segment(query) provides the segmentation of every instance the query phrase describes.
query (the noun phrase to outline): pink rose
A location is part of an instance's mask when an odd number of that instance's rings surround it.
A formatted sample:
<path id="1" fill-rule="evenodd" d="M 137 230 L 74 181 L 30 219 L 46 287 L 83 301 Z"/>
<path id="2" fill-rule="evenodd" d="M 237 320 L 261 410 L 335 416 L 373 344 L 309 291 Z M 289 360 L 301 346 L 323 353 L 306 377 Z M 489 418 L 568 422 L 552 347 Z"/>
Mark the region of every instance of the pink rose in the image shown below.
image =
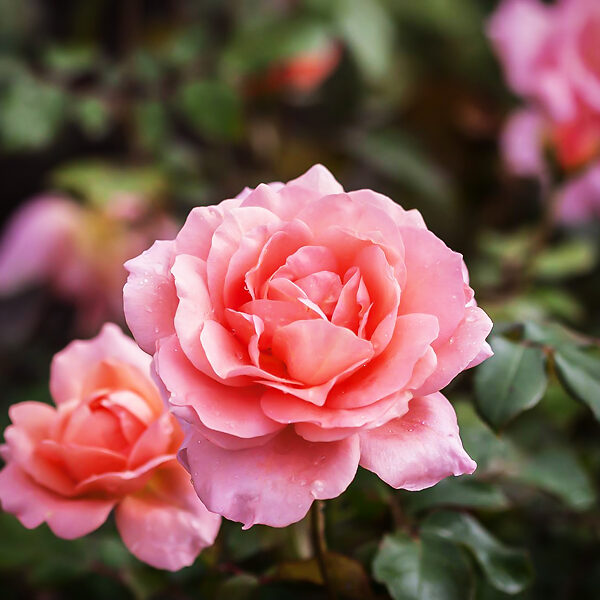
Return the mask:
<path id="1" fill-rule="evenodd" d="M 106 318 L 122 320 L 122 287 L 126 278 L 123 262 L 139 253 L 157 237 L 174 235 L 176 227 L 170 218 L 158 212 L 150 212 L 139 198 L 126 195 L 116 197 L 102 209 L 86 207 L 66 197 L 55 195 L 47 195 L 32 199 L 19 208 L 8 224 L 0 240 L 0 295 L 7 296 L 21 291 L 31 285 L 48 284 L 57 296 L 76 305 L 81 331 L 95 331 Z"/>
<path id="2" fill-rule="evenodd" d="M 213 543 L 219 529 L 220 517 L 209 512 L 199 500 L 189 482 L 189 476 L 175 458 L 183 436 L 178 424 L 164 408 L 160 393 L 151 376 L 151 359 L 114 325 L 106 324 L 97 338 L 87 341 L 75 341 L 55 356 L 51 366 L 50 390 L 57 407 L 37 402 L 23 402 L 12 406 L 9 411 L 12 423 L 5 431 L 6 444 L 0 448 L 6 465 L 0 472 L 0 502 L 5 511 L 15 514 L 25 527 L 33 528 L 45 521 L 57 536 L 70 539 L 85 535 L 102 525 L 114 507 L 117 527 L 128 549 L 140 559 L 158 568 L 177 570 L 192 563 L 201 549 Z"/>
<path id="3" fill-rule="evenodd" d="M 502 62 L 508 82 L 515 92 L 525 97 L 531 102 L 543 121 L 544 138 L 553 148 L 560 163 L 567 169 L 579 167 L 600 154 L 600 54 L 597 50 L 600 37 L 600 3 L 595 0 L 560 0 L 550 6 L 538 0 L 504 0 L 490 20 L 488 33 Z"/>
<path id="4" fill-rule="evenodd" d="M 126 318 L 140 346 L 154 354 L 158 373 L 171 394 L 170 406 L 187 431 L 179 459 L 191 473 L 196 492 L 209 509 L 246 525 L 285 526 L 304 517 L 313 500 L 337 497 L 353 480 L 359 463 L 395 487 L 416 490 L 431 486 L 446 476 L 473 472 L 475 465 L 462 448 L 453 408 L 438 391 L 463 370 L 491 355 L 485 339 L 491 328 L 490 319 L 475 304 L 462 257 L 428 231 L 418 211 L 406 211 L 385 196 L 366 189 L 347 193 L 325 168 L 319 165 L 286 184 L 260 185 L 216 206 L 194 208 L 174 241 L 160 241 L 126 265 L 130 273 L 124 292 Z"/>

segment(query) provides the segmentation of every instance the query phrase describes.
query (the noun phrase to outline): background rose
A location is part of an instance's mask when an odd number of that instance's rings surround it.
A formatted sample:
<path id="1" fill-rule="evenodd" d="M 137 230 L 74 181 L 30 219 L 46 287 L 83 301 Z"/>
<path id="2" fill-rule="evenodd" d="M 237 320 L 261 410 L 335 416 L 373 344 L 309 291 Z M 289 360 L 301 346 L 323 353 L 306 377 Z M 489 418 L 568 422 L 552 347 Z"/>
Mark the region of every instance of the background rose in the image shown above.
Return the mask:
<path id="1" fill-rule="evenodd" d="M 207 511 L 194 493 L 186 473 L 174 457 L 183 436 L 176 422 L 164 409 L 160 393 L 150 376 L 150 358 L 114 325 L 107 324 L 95 339 L 72 343 L 54 358 L 51 370 L 50 390 L 58 408 L 37 402 L 23 402 L 12 406 L 9 412 L 13 424 L 6 429 L 2 455 L 7 464 L 0 473 L 0 500 L 3 509 L 16 515 L 26 527 L 33 528 L 45 521 L 56 535 L 70 540 L 89 533 L 104 523 L 112 508 L 116 506 L 116 523 L 125 544 L 134 555 L 155 567 L 176 570 L 192 563 L 200 550 L 214 541 L 219 528 L 220 518 Z"/>
<path id="2" fill-rule="evenodd" d="M 0 239 L 0 298 L 10 296 L 36 285 L 47 284 L 58 297 L 75 305 L 78 311 L 78 330 L 96 334 L 104 319 L 122 320 L 122 287 L 126 278 L 123 262 L 139 253 L 156 237 L 171 236 L 176 230 L 174 219 L 165 214 L 151 209 L 142 199 L 126 194 L 116 196 L 103 207 L 85 206 L 66 196 L 48 194 L 31 199 L 14 214 L 7 224 Z"/>
<path id="3" fill-rule="evenodd" d="M 245 524 L 262 523 L 280 527 L 303 518 L 314 498 L 335 498 L 352 481 L 359 463 L 395 487 L 417 490 L 434 484 L 447 475 L 472 472 L 475 465 L 462 449 L 453 409 L 438 391 L 461 371 L 490 355 L 485 339 L 492 326 L 487 316 L 475 304 L 462 258 L 427 230 L 418 211 L 406 211 L 385 196 L 366 190 L 347 193 L 326 169 L 319 165 L 287 184 L 261 185 L 219 205 L 194 209 L 174 241 L 157 241 L 152 248 L 126 265 L 131 273 L 124 291 L 126 317 L 141 347 L 155 354 L 158 373 L 171 393 L 170 406 L 188 430 L 180 458 L 191 474 L 197 493 L 209 509 Z"/>

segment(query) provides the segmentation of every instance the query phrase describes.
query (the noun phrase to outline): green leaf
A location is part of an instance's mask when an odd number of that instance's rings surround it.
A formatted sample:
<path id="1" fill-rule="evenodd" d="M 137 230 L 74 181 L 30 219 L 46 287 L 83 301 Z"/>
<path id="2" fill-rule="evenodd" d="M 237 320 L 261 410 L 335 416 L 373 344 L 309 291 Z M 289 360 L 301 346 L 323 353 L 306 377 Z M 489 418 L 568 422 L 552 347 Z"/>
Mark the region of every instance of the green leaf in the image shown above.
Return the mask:
<path id="1" fill-rule="evenodd" d="M 594 504 L 596 496 L 592 482 L 575 455 L 568 447 L 554 447 L 539 451 L 533 456 L 521 459 L 516 466 L 516 472 L 513 477 L 520 481 L 537 487 L 556 496 L 574 510 L 586 510 Z"/>
<path id="2" fill-rule="evenodd" d="M 408 510 L 416 512 L 439 506 L 452 506 L 494 510 L 508 508 L 508 499 L 501 489 L 496 485 L 478 480 L 473 477 L 465 476 L 458 478 L 446 478 L 433 487 L 417 492 L 407 493 L 404 497 L 404 501 Z"/>
<path id="3" fill-rule="evenodd" d="M 544 279 L 561 279 L 576 276 L 588 272 L 593 268 L 597 261 L 596 247 L 590 240 L 582 239 L 573 239 L 553 248 L 547 249 L 537 257 L 532 266 L 532 271 L 535 276 Z"/>
<path id="4" fill-rule="evenodd" d="M 588 406 L 592 411 L 596 419 L 600 420 L 600 358 L 589 353 L 585 353 L 573 347 L 564 346 L 556 351 L 554 355 L 555 366 L 559 379 L 568 393 Z"/>
<path id="5" fill-rule="evenodd" d="M 439 168 L 409 139 L 401 133 L 396 131 L 372 132 L 353 147 L 358 156 L 373 167 L 388 177 L 422 196 L 439 204 L 447 207 L 452 194 L 450 183 Z"/>
<path id="6" fill-rule="evenodd" d="M 455 543 L 465 546 L 474 556 L 489 582 L 497 589 L 506 593 L 513 594 L 520 592 L 530 584 L 532 577 L 532 568 L 526 552 L 506 547 L 497 540 L 472 517 L 466 514 L 456 512 L 442 511 L 434 514 L 427 518 L 423 525 L 424 531 Z"/>
<path id="7" fill-rule="evenodd" d="M 177 105 L 190 124 L 201 134 L 218 141 L 239 139 L 242 131 L 242 107 L 240 99 L 234 90 L 223 83 L 216 81 L 198 81 L 184 84 L 179 90 L 177 96 Z"/>
<path id="8" fill-rule="evenodd" d="M 36 150 L 44 147 L 51 143 L 58 133 L 64 122 L 66 99 L 64 93 L 58 87 L 35 80 L 32 76 L 25 75 L 15 79 L 0 100 L 0 141 L 5 148 L 10 151 Z"/>
<path id="9" fill-rule="evenodd" d="M 496 429 L 501 428 L 518 414 L 536 405 L 543 396 L 547 383 L 547 376 L 545 368 L 546 358 L 541 348 L 529 347 L 498 337 L 493 337 L 490 342 L 494 355 L 479 367 L 475 376 L 475 388 L 477 404 L 482 416 Z"/>
<path id="10" fill-rule="evenodd" d="M 220 585 L 215 600 L 249 600 L 251 599 L 259 584 L 258 580 L 255 576 L 248 574 L 238 574 L 240 575 L 235 575 Z"/>
<path id="11" fill-rule="evenodd" d="M 110 125 L 110 113 L 105 103 L 99 99 L 91 96 L 89 96 L 74 101 L 72 111 L 74 119 L 79 125 L 85 134 L 92 138 L 100 138 L 106 134 Z"/>
<path id="12" fill-rule="evenodd" d="M 167 191 L 167 182 L 163 173 L 154 167 L 119 167 L 99 161 L 83 161 L 65 164 L 53 172 L 52 179 L 55 185 L 82 197 L 91 204 L 100 207 L 105 207 L 118 194 L 130 194 L 135 195 L 151 203 L 160 201 Z"/>
<path id="13" fill-rule="evenodd" d="M 385 77 L 389 72 L 392 63 L 394 50 L 395 34 L 391 18 L 383 4 L 378 0 L 371 0 L 367 2 L 360 0 L 337 0 L 335 3 L 337 24 L 341 35 L 349 46 L 359 68 L 367 80 L 376 81 Z"/>
<path id="14" fill-rule="evenodd" d="M 96 48 L 91 45 L 54 45 L 46 49 L 44 56 L 44 61 L 49 68 L 61 75 L 70 76 L 77 76 L 87 71 L 92 70 L 98 65 L 99 57 Z"/>
<path id="15" fill-rule="evenodd" d="M 560 324 L 553 322 L 543 322 L 527 321 L 523 327 L 523 335 L 525 339 L 539 344 L 546 345 L 557 348 L 567 345 L 589 345 L 589 341 L 581 335 L 568 329 Z"/>
<path id="16" fill-rule="evenodd" d="M 394 534 L 385 536 L 373 562 L 373 574 L 375 579 L 385 585 L 394 600 L 465 600 L 473 596 L 473 581 L 469 562 L 461 548 L 437 536 L 424 534 L 418 541 L 403 533 L 399 532 Z"/>

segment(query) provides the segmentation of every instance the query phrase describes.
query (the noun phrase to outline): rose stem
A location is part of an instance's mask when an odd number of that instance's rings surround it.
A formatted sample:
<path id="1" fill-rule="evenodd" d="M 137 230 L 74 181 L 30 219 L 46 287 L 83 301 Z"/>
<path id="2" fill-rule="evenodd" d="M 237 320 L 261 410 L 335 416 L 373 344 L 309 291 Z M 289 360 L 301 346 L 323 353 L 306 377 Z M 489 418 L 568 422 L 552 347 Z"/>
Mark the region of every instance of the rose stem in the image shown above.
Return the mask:
<path id="1" fill-rule="evenodd" d="M 337 596 L 327 569 L 326 558 L 327 547 L 325 537 L 324 501 L 320 500 L 315 500 L 312 505 L 310 510 L 311 518 L 311 535 L 314 555 L 318 565 L 320 573 L 328 593 L 330 600 L 336 600 Z"/>

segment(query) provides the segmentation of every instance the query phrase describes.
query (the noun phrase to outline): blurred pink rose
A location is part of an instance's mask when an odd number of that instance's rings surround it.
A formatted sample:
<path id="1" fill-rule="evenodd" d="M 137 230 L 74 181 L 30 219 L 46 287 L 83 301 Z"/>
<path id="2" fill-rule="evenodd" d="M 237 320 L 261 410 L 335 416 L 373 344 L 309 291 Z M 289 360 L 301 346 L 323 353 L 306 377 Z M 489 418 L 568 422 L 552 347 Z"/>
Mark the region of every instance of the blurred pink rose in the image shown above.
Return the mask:
<path id="1" fill-rule="evenodd" d="M 143 250 L 153 239 L 175 235 L 175 223 L 163 213 L 151 213 L 132 197 L 125 195 L 117 197 L 103 210 L 85 207 L 68 198 L 56 195 L 48 195 L 32 199 L 19 208 L 9 222 L 0 240 L 0 296 L 7 296 L 18 292 L 31 285 L 47 283 L 59 297 L 75 304 L 78 308 L 80 329 L 84 331 L 95 331 L 103 321 L 109 318 L 122 320 L 122 287 L 127 277 L 123 263 Z"/>
<path id="2" fill-rule="evenodd" d="M 319 165 L 286 184 L 260 185 L 216 206 L 194 208 L 174 241 L 157 241 L 149 250 L 127 263 L 130 275 L 124 291 L 125 315 L 140 346 L 155 355 L 157 372 L 171 393 L 171 410 L 181 421 L 187 434 L 179 458 L 191 474 L 198 495 L 209 509 L 249 527 L 255 523 L 282 527 L 303 518 L 314 499 L 336 498 L 353 480 L 359 463 L 398 489 L 421 490 L 452 474 L 472 473 L 476 466 L 462 448 L 454 410 L 439 391 L 463 370 L 482 361 L 492 353 L 485 339 L 493 324 L 475 303 L 463 259 L 427 229 L 418 211 L 406 211 L 387 197 L 366 189 L 347 193 L 326 168 Z"/>
<path id="3" fill-rule="evenodd" d="M 543 138 L 552 148 L 562 166 L 567 169 L 576 168 L 588 162 L 600 154 L 600 56 L 598 41 L 600 37 L 600 3 L 596 0 L 559 0 L 550 6 L 538 0 L 504 0 L 490 20 L 488 32 L 503 65 L 509 85 L 518 93 L 531 102 L 543 121 Z"/>
<path id="4" fill-rule="evenodd" d="M 202 505 L 189 482 L 189 476 L 175 458 L 183 435 L 176 421 L 164 408 L 160 392 L 150 376 L 151 359 L 114 325 L 106 324 L 97 338 L 87 341 L 75 341 L 55 356 L 51 366 L 50 389 L 57 408 L 38 402 L 23 402 L 12 406 L 9 411 L 12 423 L 5 431 L 6 444 L 0 448 L 6 465 L 0 473 L 0 503 L 5 511 L 15 514 L 25 527 L 33 528 L 45 521 L 57 536 L 72 539 L 88 534 L 103 524 L 112 509 L 116 506 L 116 524 L 126 546 L 138 558 L 158 568 L 177 570 L 192 563 L 201 549 L 213 543 L 219 528 L 220 518 Z"/>

